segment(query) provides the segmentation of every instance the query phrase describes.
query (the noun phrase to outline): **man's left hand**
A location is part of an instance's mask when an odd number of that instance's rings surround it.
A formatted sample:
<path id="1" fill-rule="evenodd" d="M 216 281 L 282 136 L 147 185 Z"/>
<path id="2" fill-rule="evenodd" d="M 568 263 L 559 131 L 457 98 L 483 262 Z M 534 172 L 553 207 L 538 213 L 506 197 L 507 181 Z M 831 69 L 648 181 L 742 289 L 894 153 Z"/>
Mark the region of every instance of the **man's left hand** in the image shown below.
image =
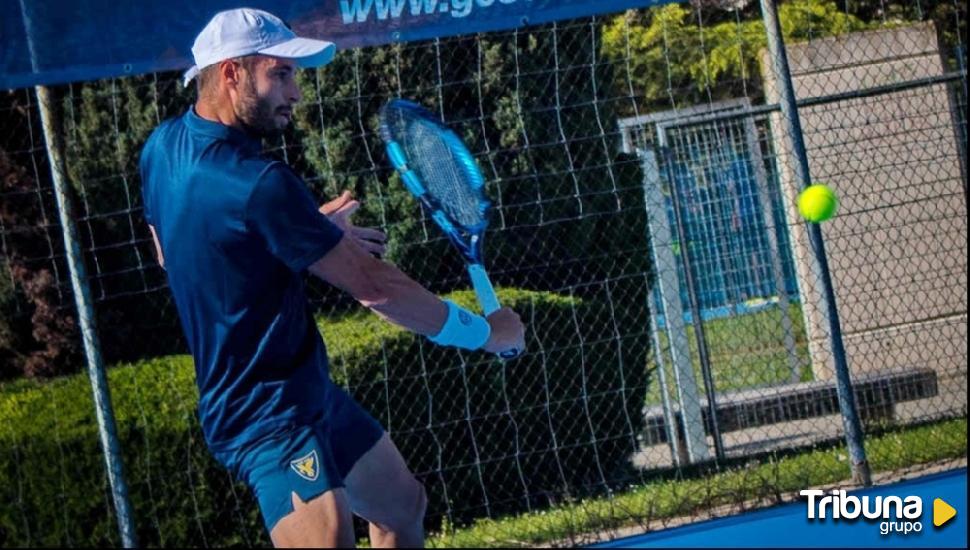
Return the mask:
<path id="1" fill-rule="evenodd" d="M 331 221 L 345 232 L 355 238 L 356 242 L 366 250 L 380 257 L 385 253 L 387 236 L 381 231 L 376 229 L 355 226 L 350 219 L 353 213 L 359 208 L 360 204 L 352 195 L 349 190 L 345 190 L 339 197 L 324 204 L 318 210 L 328 217 Z"/>

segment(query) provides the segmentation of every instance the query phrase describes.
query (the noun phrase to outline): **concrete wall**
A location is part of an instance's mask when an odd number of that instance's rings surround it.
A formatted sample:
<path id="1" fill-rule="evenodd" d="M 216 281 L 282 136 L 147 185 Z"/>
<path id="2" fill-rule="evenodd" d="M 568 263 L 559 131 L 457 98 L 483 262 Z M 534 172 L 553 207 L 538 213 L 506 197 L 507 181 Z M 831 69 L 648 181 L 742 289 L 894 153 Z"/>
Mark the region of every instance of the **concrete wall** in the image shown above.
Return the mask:
<path id="1" fill-rule="evenodd" d="M 940 84 L 799 109 L 813 182 L 829 183 L 840 196 L 838 217 L 822 225 L 850 367 L 854 373 L 901 366 L 932 366 L 940 370 L 967 368 L 967 206 L 956 127 L 946 84 Z M 788 46 L 787 50 L 797 99 L 817 97 L 944 74 L 934 26 L 926 24 L 860 33 Z M 796 211 L 795 200 L 804 183 L 794 180 L 794 157 L 787 148 L 779 115 L 772 118 L 773 138 L 787 211 L 815 377 L 822 380 L 833 376 L 826 312 L 819 293 L 805 224 Z M 766 53 L 762 58 L 768 102 L 778 102 L 776 82 Z"/>

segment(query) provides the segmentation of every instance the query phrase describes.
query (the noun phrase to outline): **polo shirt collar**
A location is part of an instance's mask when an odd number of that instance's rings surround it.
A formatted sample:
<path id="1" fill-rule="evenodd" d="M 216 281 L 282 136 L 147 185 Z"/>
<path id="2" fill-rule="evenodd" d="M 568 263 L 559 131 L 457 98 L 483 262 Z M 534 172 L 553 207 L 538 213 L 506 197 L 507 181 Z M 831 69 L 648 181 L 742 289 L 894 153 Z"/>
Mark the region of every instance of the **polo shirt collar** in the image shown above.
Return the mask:
<path id="1" fill-rule="evenodd" d="M 249 151 L 259 153 L 262 149 L 262 142 L 260 138 L 251 136 L 243 131 L 227 126 L 221 123 L 205 119 L 199 116 L 195 111 L 195 107 L 191 106 L 187 111 L 184 117 L 185 123 L 190 130 L 217 139 L 225 140 Z"/>

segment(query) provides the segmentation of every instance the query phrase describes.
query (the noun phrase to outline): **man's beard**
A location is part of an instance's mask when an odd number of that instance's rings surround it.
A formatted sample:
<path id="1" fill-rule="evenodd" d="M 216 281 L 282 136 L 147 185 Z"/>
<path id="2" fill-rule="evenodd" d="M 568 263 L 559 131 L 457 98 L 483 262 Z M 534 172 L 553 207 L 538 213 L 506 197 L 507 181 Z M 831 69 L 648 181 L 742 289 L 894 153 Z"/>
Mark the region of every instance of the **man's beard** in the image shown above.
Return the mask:
<path id="1" fill-rule="evenodd" d="M 277 126 L 274 114 L 275 110 L 269 100 L 257 96 L 255 83 L 248 79 L 239 105 L 236 110 L 236 115 L 248 132 L 252 135 L 263 138 L 273 138 L 283 133 L 283 128 Z"/>

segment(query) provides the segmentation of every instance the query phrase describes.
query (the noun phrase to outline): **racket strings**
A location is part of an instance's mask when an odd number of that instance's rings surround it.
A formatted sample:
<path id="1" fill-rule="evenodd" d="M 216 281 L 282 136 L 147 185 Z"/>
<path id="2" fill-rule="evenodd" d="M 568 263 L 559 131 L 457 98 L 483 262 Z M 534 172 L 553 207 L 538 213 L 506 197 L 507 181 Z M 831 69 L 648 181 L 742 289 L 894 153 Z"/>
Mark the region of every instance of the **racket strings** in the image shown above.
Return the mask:
<path id="1" fill-rule="evenodd" d="M 403 146 L 409 160 L 408 165 L 410 169 L 414 170 L 430 195 L 435 198 L 445 212 L 452 220 L 465 227 L 472 227 L 484 221 L 479 204 L 479 198 L 472 185 L 471 178 L 463 168 L 461 162 L 435 128 L 420 120 L 409 119 L 402 113 L 400 117 L 395 117 L 399 123 L 394 125 L 395 139 Z"/>

